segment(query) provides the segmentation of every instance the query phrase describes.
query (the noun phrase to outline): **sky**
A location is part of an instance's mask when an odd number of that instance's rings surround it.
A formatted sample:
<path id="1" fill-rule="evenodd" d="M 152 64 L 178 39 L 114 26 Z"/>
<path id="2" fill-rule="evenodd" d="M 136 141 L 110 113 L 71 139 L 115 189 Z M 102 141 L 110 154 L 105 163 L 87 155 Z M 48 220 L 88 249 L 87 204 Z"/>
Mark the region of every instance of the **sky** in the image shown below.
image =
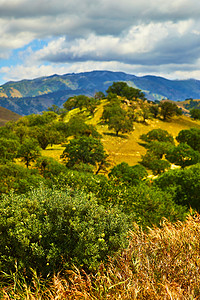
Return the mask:
<path id="1" fill-rule="evenodd" d="M 200 79 L 200 0 L 194 0 L 82 0 L 0 0 L 0 84 L 10 81 L 16 81 L 24 79 L 29 79 L 56 74 L 76 73 L 97 70 L 121 71 L 138 76 L 149 75 L 162 76 L 171 79 L 186 79 L 191 78 Z"/>

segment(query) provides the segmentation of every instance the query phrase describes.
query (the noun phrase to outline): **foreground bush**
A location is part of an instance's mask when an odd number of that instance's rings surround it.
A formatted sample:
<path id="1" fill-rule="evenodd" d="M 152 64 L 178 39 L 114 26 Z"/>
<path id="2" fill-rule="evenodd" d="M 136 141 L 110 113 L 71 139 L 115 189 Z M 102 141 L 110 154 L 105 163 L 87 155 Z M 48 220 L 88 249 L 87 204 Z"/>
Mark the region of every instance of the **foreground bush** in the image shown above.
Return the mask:
<path id="1" fill-rule="evenodd" d="M 34 274 L 32 283 L 32 287 L 21 280 L 15 281 L 15 286 L 11 285 L 3 289 L 2 294 L 5 299 L 30 299 L 34 300 L 39 299 L 49 300 L 74 299 L 88 299 L 92 300 L 117 299 L 159 300 L 163 299 L 170 300 L 177 300 L 200 299 L 200 279 L 199 272 L 200 264 L 199 255 L 200 225 L 200 215 L 195 217 L 189 216 L 186 222 L 178 222 L 174 224 L 166 222 L 164 222 L 162 228 L 152 228 L 148 233 L 144 233 L 137 225 L 131 234 L 129 247 L 122 254 L 110 259 L 108 264 L 100 266 L 98 272 L 95 274 L 86 275 L 83 271 L 76 269 L 73 271 L 66 271 L 66 276 L 54 276 L 48 284 L 43 281 Z"/>
<path id="2" fill-rule="evenodd" d="M 161 189 L 165 191 L 169 194 L 173 195 L 173 200 L 179 205 L 183 205 L 188 207 L 191 207 L 199 212 L 200 212 L 200 163 L 192 166 L 185 169 L 171 170 L 165 173 L 159 177 L 154 181 L 156 185 Z"/>
<path id="3" fill-rule="evenodd" d="M 8 273 L 15 270 L 16 265 L 19 272 L 29 273 L 30 268 L 35 269 L 45 276 L 50 273 L 60 271 L 67 268 L 70 268 L 73 264 L 86 270 L 95 270 L 101 261 L 106 261 L 107 257 L 126 245 L 127 240 L 128 222 L 127 217 L 116 208 L 106 210 L 103 206 L 99 206 L 94 198 L 91 194 L 87 195 L 81 192 L 72 192 L 69 188 L 63 191 L 41 188 L 33 191 L 26 195 L 12 195 L 4 196 L 0 204 L 0 270 Z"/>

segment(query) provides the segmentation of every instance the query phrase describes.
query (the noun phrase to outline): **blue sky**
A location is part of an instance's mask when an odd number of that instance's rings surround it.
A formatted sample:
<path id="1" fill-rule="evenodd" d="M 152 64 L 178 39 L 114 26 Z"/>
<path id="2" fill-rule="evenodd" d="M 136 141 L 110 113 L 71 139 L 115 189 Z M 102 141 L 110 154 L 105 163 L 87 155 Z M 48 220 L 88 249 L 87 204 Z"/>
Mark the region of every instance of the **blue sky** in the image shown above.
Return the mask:
<path id="1" fill-rule="evenodd" d="M 13 80 L 30 79 L 42 76 L 96 70 L 105 70 L 122 71 L 140 76 L 150 74 L 161 76 L 174 79 L 193 78 L 200 79 L 200 0 L 134 0 L 92 0 L 33 0 L 0 0 L 0 84 Z"/>

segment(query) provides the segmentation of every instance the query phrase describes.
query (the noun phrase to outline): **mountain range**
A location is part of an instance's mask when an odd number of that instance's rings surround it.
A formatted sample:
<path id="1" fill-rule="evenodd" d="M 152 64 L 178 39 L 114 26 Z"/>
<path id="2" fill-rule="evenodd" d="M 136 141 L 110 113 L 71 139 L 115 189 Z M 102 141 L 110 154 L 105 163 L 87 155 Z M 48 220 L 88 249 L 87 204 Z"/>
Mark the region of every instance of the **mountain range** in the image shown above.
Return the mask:
<path id="1" fill-rule="evenodd" d="M 93 96 L 96 92 L 101 91 L 105 93 L 108 88 L 113 82 L 120 81 L 127 82 L 128 85 L 141 90 L 145 93 L 147 99 L 152 100 L 156 100 L 169 99 L 175 101 L 182 101 L 189 98 L 198 99 L 200 98 L 200 80 L 191 79 L 185 80 L 171 80 L 161 77 L 146 75 L 148 76 L 139 77 L 121 72 L 101 71 L 90 71 L 92 72 L 75 73 L 60 75 L 54 75 L 46 77 L 37 78 L 32 80 L 23 80 L 15 82 L 8 82 L 0 86 L 0 106 L 1 106 L 21 115 L 27 115 L 33 113 L 40 113 L 54 104 L 60 107 L 71 96 L 83 94 L 89 96 Z"/>

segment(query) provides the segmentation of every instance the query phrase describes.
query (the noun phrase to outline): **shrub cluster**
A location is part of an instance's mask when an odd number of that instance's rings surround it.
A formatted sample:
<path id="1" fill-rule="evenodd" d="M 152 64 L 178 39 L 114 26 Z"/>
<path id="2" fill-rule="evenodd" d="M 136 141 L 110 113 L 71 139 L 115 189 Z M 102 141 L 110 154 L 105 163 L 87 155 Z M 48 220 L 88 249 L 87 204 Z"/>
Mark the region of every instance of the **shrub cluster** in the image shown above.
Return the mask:
<path id="1" fill-rule="evenodd" d="M 107 257 L 127 245 L 127 235 L 129 224 L 128 219 L 125 214 L 116 208 L 106 209 L 102 206 L 99 206 L 92 195 L 81 192 L 75 192 L 68 188 L 63 191 L 41 188 L 33 190 L 26 195 L 5 195 L 0 203 L 0 269 L 7 273 L 15 270 L 16 263 L 20 272 L 29 273 L 30 268 L 34 269 L 45 276 L 50 273 L 60 271 L 69 268 L 73 265 L 89 270 L 95 270 L 101 261 L 105 261 Z"/>

